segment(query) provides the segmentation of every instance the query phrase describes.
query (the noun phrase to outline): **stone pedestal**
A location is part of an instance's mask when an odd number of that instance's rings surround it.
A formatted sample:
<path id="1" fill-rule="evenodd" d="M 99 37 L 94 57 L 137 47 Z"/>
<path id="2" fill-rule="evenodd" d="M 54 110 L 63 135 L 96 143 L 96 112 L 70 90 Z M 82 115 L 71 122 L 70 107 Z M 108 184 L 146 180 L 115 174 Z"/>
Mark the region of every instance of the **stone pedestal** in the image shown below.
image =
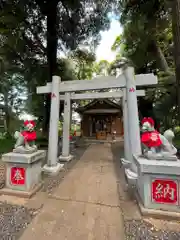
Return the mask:
<path id="1" fill-rule="evenodd" d="M 123 166 L 125 169 L 130 167 L 130 161 L 124 158 L 121 158 L 121 162 Z"/>
<path id="2" fill-rule="evenodd" d="M 67 162 L 71 161 L 74 157 L 74 156 L 70 154 L 67 156 L 60 155 L 59 158 L 60 162 Z"/>
<path id="3" fill-rule="evenodd" d="M 42 162 L 46 156 L 46 151 L 42 150 L 37 150 L 39 151 L 29 154 L 23 154 L 11 152 L 6 154 L 2 155 L 2 160 L 5 164 L 6 172 L 5 186 L 4 188 L 0 190 L 0 194 L 13 195 L 14 195 L 22 197 L 27 197 L 29 198 L 39 190 L 42 185 L 41 176 L 41 168 Z"/>
<path id="4" fill-rule="evenodd" d="M 145 214 L 159 215 L 166 216 L 174 216 L 178 214 L 180 219 L 180 160 L 173 161 L 159 160 L 152 160 L 141 157 L 133 156 L 138 170 L 138 177 L 136 182 L 137 190 L 137 196 L 139 204 L 141 211 Z"/>
<path id="5" fill-rule="evenodd" d="M 46 174 L 53 176 L 55 176 L 59 174 L 59 173 L 63 168 L 64 164 L 56 163 L 56 165 L 52 166 L 50 166 L 47 164 L 44 165 L 42 169 L 42 171 Z"/>

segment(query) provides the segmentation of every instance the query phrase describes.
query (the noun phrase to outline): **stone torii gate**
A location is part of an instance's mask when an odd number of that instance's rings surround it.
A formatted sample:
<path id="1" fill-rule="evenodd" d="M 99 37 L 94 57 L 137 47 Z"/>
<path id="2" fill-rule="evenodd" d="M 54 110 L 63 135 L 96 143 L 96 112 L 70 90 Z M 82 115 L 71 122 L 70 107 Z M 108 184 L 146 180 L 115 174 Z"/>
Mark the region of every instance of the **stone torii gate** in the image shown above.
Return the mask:
<path id="1" fill-rule="evenodd" d="M 58 76 L 53 76 L 52 84 L 48 82 L 46 86 L 37 87 L 37 93 L 40 94 L 47 93 L 51 93 L 51 100 L 50 123 L 49 135 L 48 156 L 48 162 L 44 167 L 44 171 L 52 174 L 57 172 L 61 169 L 62 165 L 57 162 L 58 140 L 58 127 L 59 117 L 60 93 L 65 93 L 66 98 L 65 103 L 66 105 L 68 99 L 70 99 L 70 93 L 78 91 L 84 91 L 106 89 L 121 88 L 125 88 L 124 93 L 127 100 L 127 107 L 128 129 L 129 149 L 130 155 L 129 159 L 131 162 L 131 169 L 136 173 L 136 166 L 131 155 L 135 154 L 140 155 L 141 153 L 140 133 L 139 124 L 139 120 L 137 103 L 136 86 L 140 86 L 157 84 L 157 77 L 152 74 L 146 74 L 134 75 L 134 69 L 128 66 L 120 76 L 116 77 L 110 76 L 106 77 L 102 77 L 91 80 L 78 80 L 62 82 Z M 67 124 L 66 121 L 63 123 Z"/>
<path id="2" fill-rule="evenodd" d="M 121 89 L 120 91 L 110 92 L 103 92 L 83 93 L 78 94 L 74 93 L 65 93 L 65 95 L 60 95 L 60 100 L 65 102 L 64 103 L 64 118 L 65 120 L 63 126 L 63 137 L 62 142 L 63 140 L 62 149 L 62 155 L 58 158 L 62 161 L 70 161 L 73 157 L 70 153 L 70 144 L 69 135 L 70 127 L 71 107 L 70 109 L 71 100 L 79 100 L 84 99 L 88 100 L 99 99 L 110 99 L 114 98 L 115 99 L 123 97 L 123 92 Z M 125 155 L 126 157 L 128 153 L 129 145 L 127 131 L 124 132 L 125 149 Z M 145 96 L 145 91 L 143 90 L 137 90 L 137 96 Z M 127 129 L 127 125 L 128 121 L 126 114 L 124 116 L 124 129 Z M 123 112 L 127 113 L 127 110 L 123 110 Z"/>

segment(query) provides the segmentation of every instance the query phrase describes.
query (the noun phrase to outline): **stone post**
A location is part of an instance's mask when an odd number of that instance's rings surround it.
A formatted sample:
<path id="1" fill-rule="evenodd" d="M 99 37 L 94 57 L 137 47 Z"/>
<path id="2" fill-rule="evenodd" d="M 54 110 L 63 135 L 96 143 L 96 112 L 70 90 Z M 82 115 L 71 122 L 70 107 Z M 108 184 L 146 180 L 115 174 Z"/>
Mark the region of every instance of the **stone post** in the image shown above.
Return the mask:
<path id="1" fill-rule="evenodd" d="M 70 129 L 71 131 L 72 121 L 72 108 L 73 110 L 72 105 L 72 100 L 70 98 L 70 122 L 69 127 L 70 125 Z"/>
<path id="2" fill-rule="evenodd" d="M 90 122 L 90 137 L 92 137 L 92 123 L 93 125 L 92 120 L 91 118 L 89 122 Z"/>
<path id="3" fill-rule="evenodd" d="M 10 152 L 2 155 L 2 161 L 4 162 L 5 166 L 5 186 L 1 189 L 0 190 L 0 195 L 6 195 L 19 197 L 28 198 L 32 197 L 42 186 L 42 179 L 41 175 L 42 169 L 42 164 L 44 161 L 46 157 L 46 151 L 44 150 L 38 150 L 31 153 L 24 153 Z"/>
<path id="4" fill-rule="evenodd" d="M 126 94 L 126 90 L 124 87 L 123 92 L 123 120 L 124 136 L 124 157 L 126 157 L 121 159 L 121 160 L 124 166 L 126 166 L 130 164 L 131 161 L 132 163 L 132 156 L 130 152 L 130 141 L 129 137 L 128 122 L 128 114 L 127 101 Z"/>
<path id="5" fill-rule="evenodd" d="M 65 93 L 64 108 L 64 114 L 63 127 L 63 131 L 62 148 L 62 155 L 59 157 L 60 161 L 70 161 L 73 157 L 74 156 L 70 155 L 70 138 L 69 140 L 70 133 L 70 129 L 71 107 L 71 97 L 69 92 L 67 92 Z"/>
<path id="6" fill-rule="evenodd" d="M 129 68 L 125 69 L 124 74 L 126 78 L 126 90 L 128 119 L 128 131 L 130 143 L 130 146 L 129 151 L 131 155 L 130 159 L 131 161 L 131 167 L 130 167 L 132 171 L 137 173 L 137 168 L 133 158 L 133 154 L 140 155 L 141 155 L 142 151 L 141 152 L 140 132 L 139 122 L 138 109 L 137 100 L 136 87 L 135 80 L 134 69 L 131 67 L 127 67 Z"/>
<path id="7" fill-rule="evenodd" d="M 59 114 L 60 104 L 59 89 L 59 85 L 61 80 L 59 76 L 53 76 L 52 79 L 51 101 L 50 117 L 49 132 L 48 152 L 48 156 L 47 163 L 43 168 L 44 172 L 46 172 L 50 174 L 54 174 L 58 173 L 63 166 L 64 165 L 57 162 L 58 146 L 58 132 Z"/>

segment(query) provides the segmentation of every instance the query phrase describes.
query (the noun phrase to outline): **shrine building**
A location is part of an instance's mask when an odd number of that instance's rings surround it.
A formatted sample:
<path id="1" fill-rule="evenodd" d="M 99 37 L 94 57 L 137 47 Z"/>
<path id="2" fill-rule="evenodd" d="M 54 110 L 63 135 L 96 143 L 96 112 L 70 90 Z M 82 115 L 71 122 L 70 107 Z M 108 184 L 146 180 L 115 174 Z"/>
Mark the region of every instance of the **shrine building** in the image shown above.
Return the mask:
<path id="1" fill-rule="evenodd" d="M 123 125 L 122 106 L 118 103 L 116 103 L 108 99 L 102 100 L 94 100 L 86 105 L 77 109 L 76 112 L 80 114 L 81 118 L 81 132 L 82 136 L 87 137 L 95 137 L 100 139 L 106 139 L 108 135 L 112 135 L 115 131 L 117 137 L 118 136 L 122 136 L 123 134 Z M 102 135 L 99 138 L 98 135 Z"/>

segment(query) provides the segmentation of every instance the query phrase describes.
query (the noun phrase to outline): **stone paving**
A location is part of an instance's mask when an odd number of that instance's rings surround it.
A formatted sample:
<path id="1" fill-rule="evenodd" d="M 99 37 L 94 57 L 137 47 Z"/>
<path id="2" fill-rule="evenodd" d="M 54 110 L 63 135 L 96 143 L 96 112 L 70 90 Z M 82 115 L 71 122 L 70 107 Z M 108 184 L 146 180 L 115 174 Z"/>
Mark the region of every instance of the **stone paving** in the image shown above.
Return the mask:
<path id="1" fill-rule="evenodd" d="M 81 146 L 76 149 L 74 153 L 73 153 L 75 157 L 73 161 L 68 163 L 65 163 L 63 171 L 58 174 L 58 175 L 54 177 L 50 177 L 44 176 L 43 179 L 43 187 L 40 192 L 39 192 L 34 196 L 30 200 L 11 196 L 3 195 L 0 196 L 0 240 L 15 240 L 19 239 L 23 232 L 27 227 L 32 220 L 41 210 L 48 197 L 48 195 L 54 188 L 58 186 L 70 169 L 72 169 L 74 165 L 79 161 L 84 152 L 88 146 L 81 144 Z M 4 187 L 5 177 L 5 170 L 4 165 L 0 160 L 0 188 Z"/>
<path id="2" fill-rule="evenodd" d="M 39 215 L 37 215 L 22 236 L 20 240 L 41 239 L 48 239 L 51 237 L 55 240 L 63 239 L 74 240 L 76 239 L 81 240 L 87 239 L 108 240 L 124 239 L 124 227 L 119 200 L 118 190 L 117 185 L 118 181 L 114 165 L 111 149 L 111 144 L 105 143 L 107 144 L 101 144 L 91 145 L 86 151 L 81 159 L 66 176 L 59 186 L 53 191 Z"/>
<path id="3" fill-rule="evenodd" d="M 85 146 L 77 148 L 74 153 L 76 157 L 73 161 L 66 163 L 63 171 L 56 176 L 44 178 L 44 188 L 30 200 L 4 196 L 0 196 L 0 239 L 26 240 L 38 238 L 40 239 L 49 239 L 52 237 L 56 239 L 84 239 L 102 240 L 110 239 L 114 240 L 118 239 L 135 240 L 152 240 L 156 239 L 163 240 L 180 240 L 180 223 L 176 221 L 168 221 L 142 217 L 139 212 L 137 205 L 132 193 L 128 191 L 125 180 L 123 170 L 120 164 L 120 154 L 123 154 L 122 148 L 124 143 L 119 143 L 107 144 L 91 144 L 87 150 Z M 4 170 L 0 165 L 0 177 L 2 178 Z"/>
<path id="4" fill-rule="evenodd" d="M 180 240 L 180 222 L 176 221 L 169 220 L 155 219 L 141 216 L 138 207 L 134 198 L 134 194 L 128 190 L 125 179 L 124 175 L 124 171 L 120 163 L 119 158 L 123 155 L 123 151 L 120 151 L 120 147 L 119 144 L 112 144 L 112 150 L 114 158 L 114 162 L 116 166 L 116 173 L 120 180 L 119 185 L 118 183 L 120 205 L 122 212 L 123 217 L 124 227 L 125 240 Z"/>

